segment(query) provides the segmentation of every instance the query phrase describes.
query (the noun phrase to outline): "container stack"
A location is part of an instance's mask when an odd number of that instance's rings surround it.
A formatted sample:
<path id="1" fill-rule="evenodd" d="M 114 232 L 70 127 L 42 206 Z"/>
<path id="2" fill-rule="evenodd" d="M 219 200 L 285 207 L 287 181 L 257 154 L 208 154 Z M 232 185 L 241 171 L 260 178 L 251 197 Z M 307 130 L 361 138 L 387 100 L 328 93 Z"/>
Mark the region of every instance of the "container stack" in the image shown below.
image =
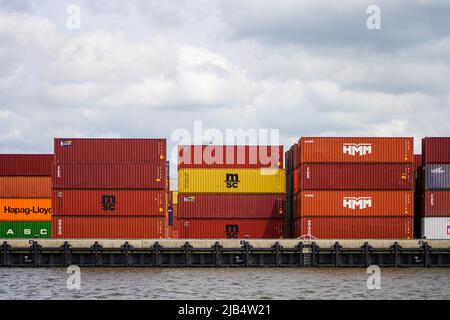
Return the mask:
<path id="1" fill-rule="evenodd" d="M 2 154 L 0 160 L 0 238 L 50 238 L 51 234 L 51 168 L 53 156 L 40 154 L 39 155 L 25 154 L 20 155 L 8 154 Z"/>
<path id="2" fill-rule="evenodd" d="M 423 165 L 419 175 L 420 197 L 421 237 L 428 239 L 450 239 L 450 138 L 440 138 L 431 137 L 422 139 L 422 145 Z"/>
<path id="3" fill-rule="evenodd" d="M 164 237 L 167 215 L 166 139 L 55 139 L 52 179 L 53 186 L 52 201 L 54 211 L 52 233 L 54 238 L 159 238 Z"/>
<path id="4" fill-rule="evenodd" d="M 177 228 L 178 222 L 178 192 L 174 191 L 170 191 L 169 193 L 168 202 L 168 238 L 178 238 L 178 232 Z"/>
<path id="5" fill-rule="evenodd" d="M 414 194 L 413 159 L 413 138 L 306 138 L 302 137 L 299 142 L 300 156 L 299 181 L 299 192 L 294 196 L 295 224 L 295 237 L 314 238 L 386 238 L 409 239 L 413 237 Z"/>
<path id="6" fill-rule="evenodd" d="M 178 230 L 181 238 L 282 238 L 284 233 L 285 171 L 283 167 L 283 146 L 194 146 L 179 146 L 178 173 Z"/>
<path id="7" fill-rule="evenodd" d="M 299 161 L 298 163 L 299 153 L 298 144 L 294 144 L 285 154 L 286 181 L 286 198 L 285 221 L 285 236 L 288 238 L 292 238 L 294 235 L 294 197 L 297 192 L 298 194 L 298 169 Z"/>

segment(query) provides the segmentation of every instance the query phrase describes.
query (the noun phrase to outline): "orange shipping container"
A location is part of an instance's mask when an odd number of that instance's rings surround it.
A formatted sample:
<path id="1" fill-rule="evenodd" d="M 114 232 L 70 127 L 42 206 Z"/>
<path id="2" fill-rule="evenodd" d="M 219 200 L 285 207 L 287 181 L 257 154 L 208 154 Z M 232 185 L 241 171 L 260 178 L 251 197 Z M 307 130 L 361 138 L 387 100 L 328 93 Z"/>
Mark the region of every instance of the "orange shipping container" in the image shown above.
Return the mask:
<path id="1" fill-rule="evenodd" d="M 0 199 L 0 221 L 51 221 L 51 214 L 52 210 L 51 205 L 51 199 Z"/>
<path id="2" fill-rule="evenodd" d="M 0 176 L 0 198 L 51 198 L 51 177 L 30 177 L 22 176 L 24 177 L 14 176 Z"/>
<path id="3" fill-rule="evenodd" d="M 349 216 L 382 217 L 386 216 L 393 217 L 413 217 L 414 213 L 414 191 L 303 191 L 295 197 L 294 203 L 297 209 L 295 218 L 302 217 L 336 217 Z"/>
<path id="4" fill-rule="evenodd" d="M 345 137 L 330 138 L 326 137 L 302 137 L 300 140 L 300 145 L 301 163 L 340 163 L 344 162 L 359 163 L 363 162 L 380 163 L 412 163 L 414 160 L 413 150 L 414 152 L 413 138 L 395 138 Z"/>

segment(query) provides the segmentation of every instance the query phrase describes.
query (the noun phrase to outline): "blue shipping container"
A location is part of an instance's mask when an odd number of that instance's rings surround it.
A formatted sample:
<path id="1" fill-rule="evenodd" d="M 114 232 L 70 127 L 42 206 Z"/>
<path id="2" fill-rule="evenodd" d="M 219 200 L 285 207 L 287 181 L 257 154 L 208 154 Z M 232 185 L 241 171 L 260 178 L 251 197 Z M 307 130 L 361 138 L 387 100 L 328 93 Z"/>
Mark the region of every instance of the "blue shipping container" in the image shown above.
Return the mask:
<path id="1" fill-rule="evenodd" d="M 422 188 L 426 190 L 450 190 L 450 164 L 428 164 L 423 167 L 421 180 Z"/>

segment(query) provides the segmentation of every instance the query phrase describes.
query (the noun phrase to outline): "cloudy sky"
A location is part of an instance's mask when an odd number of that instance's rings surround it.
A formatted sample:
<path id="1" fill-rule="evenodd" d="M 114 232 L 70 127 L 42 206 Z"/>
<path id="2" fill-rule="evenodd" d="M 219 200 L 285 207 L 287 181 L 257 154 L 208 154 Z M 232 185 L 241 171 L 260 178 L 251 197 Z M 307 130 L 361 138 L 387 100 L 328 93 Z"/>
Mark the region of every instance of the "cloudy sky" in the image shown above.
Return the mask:
<path id="1" fill-rule="evenodd" d="M 416 136 L 416 151 L 420 149 L 420 136 L 450 135 L 450 2 L 418 0 L 349 0 L 345 1 L 287 0 L 244 1 L 238 0 L 185 0 L 175 1 L 69 0 L 0 0 L 0 152 L 53 152 L 52 137 L 171 137 L 174 130 L 182 128 L 192 131 L 196 120 L 202 121 L 203 128 L 232 129 L 279 129 L 281 143 L 287 147 L 301 136 L 313 135 Z M 367 6 L 376 4 L 381 10 L 381 30 L 367 29 Z M 80 29 L 67 28 L 74 15 L 66 11 L 73 4 L 80 9 Z"/>

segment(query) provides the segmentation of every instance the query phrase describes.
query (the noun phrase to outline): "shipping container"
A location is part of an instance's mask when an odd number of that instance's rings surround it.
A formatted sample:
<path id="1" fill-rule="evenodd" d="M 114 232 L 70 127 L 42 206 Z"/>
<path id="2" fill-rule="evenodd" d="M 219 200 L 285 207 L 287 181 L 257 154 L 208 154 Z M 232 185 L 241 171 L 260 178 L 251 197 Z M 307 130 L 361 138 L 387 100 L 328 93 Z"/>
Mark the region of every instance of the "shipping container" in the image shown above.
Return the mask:
<path id="1" fill-rule="evenodd" d="M 51 170 L 53 158 L 53 154 L 0 154 L 0 176 L 51 176 Z"/>
<path id="2" fill-rule="evenodd" d="M 334 217 L 351 216 L 356 217 L 360 216 L 377 217 L 393 216 L 404 217 L 412 217 L 414 214 L 414 191 L 371 191 L 367 190 L 363 191 L 314 191 L 303 191 L 295 196 L 296 210 L 296 214 L 295 218 L 302 217 L 323 217 L 336 216 Z"/>
<path id="3" fill-rule="evenodd" d="M 331 190 L 359 190 L 363 189 L 380 190 L 392 189 L 399 190 L 413 190 L 414 186 L 414 168 L 412 164 L 333 164 L 305 164 L 301 166 L 300 187 L 297 188 L 304 190 L 326 189 Z"/>
<path id="4" fill-rule="evenodd" d="M 64 163 L 59 163 L 54 165 L 53 178 L 53 187 L 61 189 L 66 188 L 101 189 L 166 189 L 166 164 L 161 163 Z"/>
<path id="5" fill-rule="evenodd" d="M 313 217 L 311 218 L 303 218 L 295 220 L 295 237 L 323 239 L 413 239 L 413 218 L 397 217 Z"/>
<path id="6" fill-rule="evenodd" d="M 166 192 L 163 190 L 93 190 L 71 189 L 54 189 L 53 192 L 52 202 L 55 215 L 61 216 L 65 215 L 78 216 L 106 215 L 109 216 L 113 215 L 118 216 L 122 215 L 135 216 L 139 215 L 152 216 L 165 216 L 166 212 Z"/>
<path id="7" fill-rule="evenodd" d="M 0 176 L 0 198 L 51 198 L 51 177 L 40 176 L 36 177 L 28 176 Z"/>
<path id="8" fill-rule="evenodd" d="M 426 191 L 420 194 L 420 215 L 426 217 L 450 217 L 450 191 Z"/>
<path id="9" fill-rule="evenodd" d="M 421 155 L 414 155 L 414 164 L 415 170 L 418 170 L 423 164 L 423 156 Z"/>
<path id="10" fill-rule="evenodd" d="M 56 138 L 54 141 L 54 154 L 55 163 L 115 163 L 148 162 L 155 163 L 157 162 L 166 163 L 166 139 L 101 139 L 79 138 Z"/>
<path id="11" fill-rule="evenodd" d="M 285 169 L 180 169 L 178 172 L 178 191 L 181 193 L 285 193 Z"/>
<path id="12" fill-rule="evenodd" d="M 292 171 L 292 167 L 291 152 L 292 146 L 290 149 L 286 151 L 284 156 L 285 164 L 285 168 L 287 173 L 290 173 Z"/>
<path id="13" fill-rule="evenodd" d="M 231 239 L 238 238 L 282 238 L 284 230 L 284 221 L 281 219 L 178 219 L 178 229 L 180 238 L 214 238 L 212 239 L 227 238 Z"/>
<path id="14" fill-rule="evenodd" d="M 27 239 L 40 238 L 51 238 L 51 222 L 43 221 L 0 221 L 0 238 L 23 238 Z"/>
<path id="15" fill-rule="evenodd" d="M 212 145 L 180 145 L 178 149 L 178 168 L 202 168 L 206 169 L 221 168 L 283 168 L 283 146 L 234 146 Z"/>
<path id="16" fill-rule="evenodd" d="M 317 137 L 303 137 L 300 139 L 301 159 L 301 163 L 363 163 L 367 162 L 374 163 L 413 163 L 414 159 L 413 152 L 414 149 L 413 138 L 396 138 L 342 137 L 337 138 Z"/>
<path id="17" fill-rule="evenodd" d="M 285 194 L 179 194 L 179 218 L 270 218 L 284 218 Z"/>
<path id="18" fill-rule="evenodd" d="M 52 238 L 93 238 L 97 239 L 104 238 L 132 239 L 134 238 L 141 239 L 162 238 L 164 234 L 165 218 L 161 217 L 134 217 L 112 216 L 98 216 L 94 217 L 78 216 L 52 216 Z"/>
<path id="19" fill-rule="evenodd" d="M 293 193 L 295 194 L 299 192 L 300 190 L 300 168 L 295 168 L 293 172 L 293 184 L 292 189 L 293 187 Z"/>
<path id="20" fill-rule="evenodd" d="M 14 199 L 10 198 L 2 198 L 0 201 L 0 221 L 50 221 L 52 212 L 51 199 L 41 199 L 37 198 L 33 199 L 18 198 Z"/>
<path id="21" fill-rule="evenodd" d="M 419 179 L 420 183 L 419 187 L 423 190 L 450 190 L 450 164 L 427 164 L 422 167 L 419 173 L 420 175 Z"/>
<path id="22" fill-rule="evenodd" d="M 300 166 L 301 158 L 300 145 L 301 144 L 297 143 L 293 145 L 293 164 L 294 168 L 293 169 L 297 168 Z"/>
<path id="23" fill-rule="evenodd" d="M 424 164 L 435 163 L 450 163 L 450 137 L 427 137 L 422 140 L 422 148 L 423 162 Z"/>
<path id="24" fill-rule="evenodd" d="M 450 217 L 426 217 L 421 219 L 421 238 L 432 240 L 450 240 Z"/>

